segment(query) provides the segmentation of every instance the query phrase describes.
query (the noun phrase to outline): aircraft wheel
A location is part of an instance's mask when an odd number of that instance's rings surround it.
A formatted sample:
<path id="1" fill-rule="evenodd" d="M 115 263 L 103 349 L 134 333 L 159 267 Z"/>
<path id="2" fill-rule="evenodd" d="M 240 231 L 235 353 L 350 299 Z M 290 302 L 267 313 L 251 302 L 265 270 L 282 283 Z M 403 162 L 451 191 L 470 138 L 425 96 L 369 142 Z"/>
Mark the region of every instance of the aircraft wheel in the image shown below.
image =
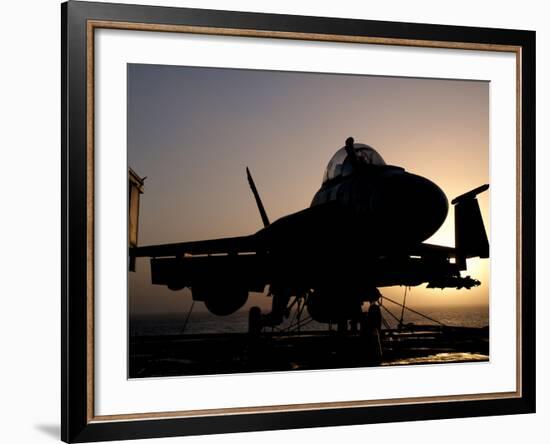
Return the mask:
<path id="1" fill-rule="evenodd" d="M 364 313 L 361 319 L 361 336 L 363 337 L 366 349 L 367 357 L 368 362 L 373 365 L 379 365 L 382 360 L 381 331 L 381 318 L 380 307 L 376 305 L 372 305 L 370 308 L 368 313 Z"/>
<path id="2" fill-rule="evenodd" d="M 262 327 L 262 318 L 261 311 L 260 307 L 255 306 L 250 308 L 249 313 L 249 334 L 257 336 L 261 333 Z"/>
<path id="3" fill-rule="evenodd" d="M 360 335 L 362 336 L 366 336 L 369 329 L 369 324 L 368 313 L 364 312 L 361 314 L 359 328 L 360 326 Z"/>

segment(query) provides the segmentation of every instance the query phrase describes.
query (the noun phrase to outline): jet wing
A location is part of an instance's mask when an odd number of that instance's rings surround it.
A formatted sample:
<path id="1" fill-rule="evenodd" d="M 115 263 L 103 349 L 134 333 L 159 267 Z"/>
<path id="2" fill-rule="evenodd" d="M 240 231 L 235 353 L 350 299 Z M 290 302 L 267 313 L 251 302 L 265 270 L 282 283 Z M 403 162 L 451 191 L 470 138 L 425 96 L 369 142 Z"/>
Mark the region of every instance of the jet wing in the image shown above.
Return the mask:
<path id="1" fill-rule="evenodd" d="M 427 288 L 465 288 L 469 289 L 476 286 L 480 285 L 480 281 L 474 279 L 469 276 L 462 277 L 460 271 L 467 270 L 466 260 L 456 248 L 452 247 L 423 243 L 409 250 L 409 260 L 412 261 L 409 265 L 409 270 L 416 270 L 416 277 L 423 276 L 419 279 L 428 283 Z M 408 277 L 415 277 L 415 273 Z M 427 266 L 426 270 L 422 271 Z"/>
<path id="2" fill-rule="evenodd" d="M 261 243 L 256 235 L 197 241 L 154 245 L 130 248 L 130 270 L 135 272 L 135 261 L 137 257 L 150 257 L 152 283 L 156 285 L 165 285 L 174 290 L 186 287 L 211 286 L 222 283 L 226 287 L 236 287 L 243 288 L 253 291 L 263 291 L 266 284 L 265 268 L 265 256 L 261 247 Z"/>
<path id="3" fill-rule="evenodd" d="M 130 257 L 182 257 L 186 255 L 203 255 L 226 254 L 232 254 L 253 253 L 259 251 L 259 241 L 255 235 L 234 237 L 206 240 L 177 243 L 163 244 L 130 248 Z"/>
<path id="4" fill-rule="evenodd" d="M 435 256 L 439 257 L 456 258 L 457 253 L 455 248 L 453 247 L 444 246 L 432 244 L 423 243 L 419 245 L 414 247 L 410 251 L 410 255 L 424 257 Z"/>

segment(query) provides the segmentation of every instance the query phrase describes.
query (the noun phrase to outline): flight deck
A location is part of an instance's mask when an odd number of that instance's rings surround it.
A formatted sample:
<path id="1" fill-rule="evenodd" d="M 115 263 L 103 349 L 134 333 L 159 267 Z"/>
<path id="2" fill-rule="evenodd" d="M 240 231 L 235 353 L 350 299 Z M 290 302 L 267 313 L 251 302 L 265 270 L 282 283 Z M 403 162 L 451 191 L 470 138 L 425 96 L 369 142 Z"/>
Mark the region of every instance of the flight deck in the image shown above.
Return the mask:
<path id="1" fill-rule="evenodd" d="M 380 337 L 382 352 L 381 359 L 369 352 L 369 344 L 360 333 L 329 331 L 285 332 L 266 332 L 257 338 L 244 333 L 163 335 L 159 336 L 132 336 L 129 343 L 130 378 L 241 373 L 255 372 L 307 370 L 401 365 L 449 363 L 480 362 L 489 361 L 489 328 L 448 327 L 429 325 L 414 325 L 401 328 L 382 330 Z"/>

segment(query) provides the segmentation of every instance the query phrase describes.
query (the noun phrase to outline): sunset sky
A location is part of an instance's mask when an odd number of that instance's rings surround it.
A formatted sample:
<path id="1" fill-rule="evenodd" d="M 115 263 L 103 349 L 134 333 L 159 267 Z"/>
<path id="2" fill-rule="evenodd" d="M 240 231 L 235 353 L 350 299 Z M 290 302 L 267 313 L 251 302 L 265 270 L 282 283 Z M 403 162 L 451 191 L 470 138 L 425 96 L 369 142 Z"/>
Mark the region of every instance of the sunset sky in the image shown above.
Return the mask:
<path id="1" fill-rule="evenodd" d="M 314 193 L 319 189 L 326 164 L 348 137 L 375 147 L 388 164 L 404 167 L 407 171 L 427 177 L 441 187 L 449 199 L 489 181 L 489 86 L 487 82 L 363 76 L 354 75 L 282 72 L 130 64 L 128 68 L 128 165 L 145 179 L 145 193 L 141 196 L 139 245 L 189 241 L 252 234 L 263 226 L 246 179 L 245 166 L 250 168 L 271 221 L 309 206 Z M 173 292 L 164 287 L 150 285 L 149 260 L 138 258 L 137 273 L 129 273 L 129 305 L 131 314 L 186 313 L 191 302 L 189 290 Z M 411 306 L 488 305 L 489 260 L 470 260 L 466 274 L 481 280 L 483 285 L 473 290 L 428 290 L 425 286 L 413 287 L 407 298 Z M 454 246 L 453 212 L 451 207 L 446 223 L 428 242 Z M 489 230 L 489 192 L 479 198 L 485 225 Z M 253 305 L 269 306 L 272 299 L 256 294 L 250 297 L 245 309 Z M 401 300 L 404 287 L 381 288 L 382 294 Z"/>

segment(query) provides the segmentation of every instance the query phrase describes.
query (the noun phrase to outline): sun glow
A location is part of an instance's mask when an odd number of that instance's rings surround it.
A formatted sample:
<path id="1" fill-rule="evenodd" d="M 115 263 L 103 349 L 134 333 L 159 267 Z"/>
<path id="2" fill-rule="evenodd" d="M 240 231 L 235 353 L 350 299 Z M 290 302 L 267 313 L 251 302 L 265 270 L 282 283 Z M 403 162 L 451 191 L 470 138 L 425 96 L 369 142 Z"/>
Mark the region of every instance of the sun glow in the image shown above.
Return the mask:
<path id="1" fill-rule="evenodd" d="M 254 71 L 143 65 L 130 65 L 128 99 L 128 162 L 134 170 L 148 178 L 140 209 L 140 244 L 146 245 L 246 235 L 258 231 L 262 225 L 246 182 L 245 165 L 249 165 L 271 221 L 308 207 L 314 194 L 318 190 L 327 163 L 348 136 L 374 147 L 389 165 L 395 165 L 431 180 L 443 190 L 449 200 L 489 181 L 489 90 L 487 82 Z M 470 290 L 413 288 L 408 300 L 413 305 L 485 305 L 489 298 L 489 259 L 468 260 L 468 269 L 462 273 L 482 282 L 480 286 Z M 185 312 L 191 301 L 186 292 L 175 293 L 151 284 L 147 261 L 139 261 L 137 272 L 130 275 L 130 311 L 135 312 Z M 451 204 L 448 216 L 441 228 L 425 242 L 454 247 L 454 212 Z M 489 190 L 478 197 L 485 226 L 489 228 Z M 382 294 L 401 299 L 403 287 L 381 288 Z M 262 305 L 269 306 L 271 299 L 264 296 Z"/>

